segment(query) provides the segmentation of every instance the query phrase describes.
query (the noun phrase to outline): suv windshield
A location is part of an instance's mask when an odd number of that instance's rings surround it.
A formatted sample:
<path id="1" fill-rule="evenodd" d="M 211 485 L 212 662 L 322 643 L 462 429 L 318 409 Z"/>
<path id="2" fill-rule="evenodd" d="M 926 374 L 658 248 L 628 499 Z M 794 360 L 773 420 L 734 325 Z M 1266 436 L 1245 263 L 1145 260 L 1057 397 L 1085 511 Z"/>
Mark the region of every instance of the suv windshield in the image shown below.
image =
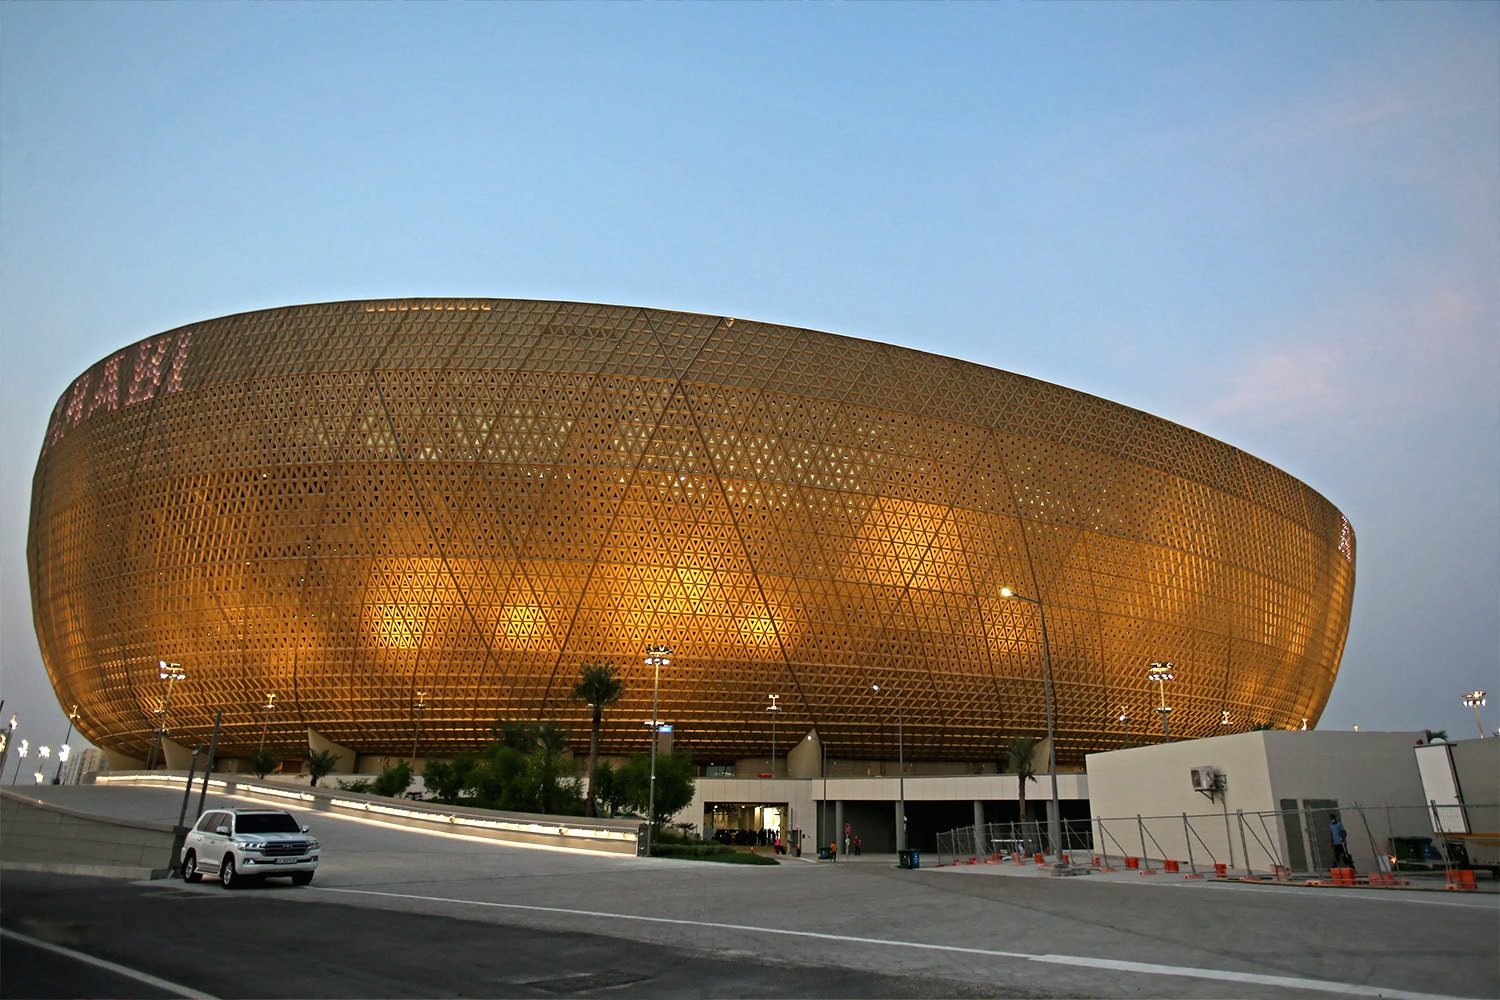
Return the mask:
<path id="1" fill-rule="evenodd" d="M 236 833 L 297 833 L 302 832 L 293 816 L 287 813 L 265 813 L 263 814 L 242 814 L 236 817 Z"/>

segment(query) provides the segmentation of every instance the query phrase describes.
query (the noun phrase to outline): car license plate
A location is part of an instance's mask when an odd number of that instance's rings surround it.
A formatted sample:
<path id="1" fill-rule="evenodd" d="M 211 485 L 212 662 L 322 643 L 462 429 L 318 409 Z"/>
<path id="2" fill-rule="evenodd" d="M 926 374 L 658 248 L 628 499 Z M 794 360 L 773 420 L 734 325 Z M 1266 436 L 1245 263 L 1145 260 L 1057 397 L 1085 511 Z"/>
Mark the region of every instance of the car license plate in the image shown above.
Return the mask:
<path id="1" fill-rule="evenodd" d="M 293 858 L 280 858 L 275 861 L 276 864 L 290 864 L 295 863 L 301 859 Z"/>

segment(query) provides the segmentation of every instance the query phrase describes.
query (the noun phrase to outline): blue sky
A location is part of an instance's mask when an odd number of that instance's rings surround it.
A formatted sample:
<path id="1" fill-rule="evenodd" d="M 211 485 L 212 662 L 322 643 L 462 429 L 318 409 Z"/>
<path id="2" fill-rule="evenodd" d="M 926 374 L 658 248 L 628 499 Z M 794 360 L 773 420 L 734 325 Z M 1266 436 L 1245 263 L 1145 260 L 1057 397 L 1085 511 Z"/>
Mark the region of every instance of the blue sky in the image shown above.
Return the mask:
<path id="1" fill-rule="evenodd" d="M 0 30 L 0 693 L 34 743 L 60 741 L 65 722 L 47 683 L 31 626 L 24 549 L 31 478 L 50 408 L 75 375 L 119 346 L 184 323 L 256 308 L 345 298 L 444 295 L 553 298 L 644 305 L 781 322 L 921 348 L 1061 383 L 1175 420 L 1266 458 L 1321 491 L 1353 521 L 1360 544 L 1353 628 L 1323 728 L 1423 729 L 1478 735 L 1460 696 L 1475 686 L 1493 691 L 1486 729 L 1500 716 L 1500 4 L 98 4 L 5 4 Z"/>

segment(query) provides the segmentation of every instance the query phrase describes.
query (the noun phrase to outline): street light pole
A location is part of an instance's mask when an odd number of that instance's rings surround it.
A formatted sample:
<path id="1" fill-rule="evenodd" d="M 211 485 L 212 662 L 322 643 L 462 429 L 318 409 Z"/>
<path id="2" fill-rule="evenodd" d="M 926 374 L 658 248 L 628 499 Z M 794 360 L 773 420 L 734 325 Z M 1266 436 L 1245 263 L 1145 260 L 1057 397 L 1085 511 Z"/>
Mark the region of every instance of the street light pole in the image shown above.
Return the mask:
<path id="1" fill-rule="evenodd" d="M 772 726 L 772 748 L 770 772 L 773 780 L 776 776 L 776 758 L 777 754 L 776 733 L 776 725 L 779 712 L 778 694 L 770 694 L 771 705 L 765 710 L 771 714 Z"/>
<path id="2" fill-rule="evenodd" d="M 69 756 L 68 745 L 74 725 L 79 717 L 78 706 L 75 702 L 68 716 L 68 725 L 64 740 L 60 746 L 59 750 L 57 770 L 52 783 L 57 786 L 61 783 L 60 778 L 63 767 Z"/>
<path id="3" fill-rule="evenodd" d="M 1049 756 L 1048 764 L 1051 786 L 1051 796 L 1048 819 L 1048 835 L 1057 854 L 1056 868 L 1064 867 L 1060 822 L 1060 808 L 1057 777 L 1053 692 L 1050 665 L 1050 650 L 1044 604 L 1039 598 L 1030 598 L 1017 593 L 1008 587 L 1002 587 L 999 593 L 1002 598 L 1018 600 L 1035 605 L 1038 610 L 1042 642 L 1044 688 Z"/>
<path id="4" fill-rule="evenodd" d="M 413 748 L 411 756 L 411 761 L 413 768 L 416 760 L 417 748 L 420 732 L 421 713 L 427 707 L 425 701 L 425 690 L 419 690 L 413 706 L 414 714 L 414 731 Z"/>
<path id="5" fill-rule="evenodd" d="M 1167 662 L 1152 662 L 1148 668 L 1148 681 L 1160 684 L 1160 703 L 1157 710 L 1161 718 L 1164 735 L 1164 742 L 1170 743 L 1171 739 L 1169 730 L 1168 719 L 1171 708 L 1165 704 L 1165 683 L 1174 679 L 1174 664 Z"/>
<path id="6" fill-rule="evenodd" d="M 887 689 L 896 697 L 898 724 L 898 810 L 900 819 L 896 833 L 896 847 L 898 852 L 906 850 L 907 816 L 904 803 L 904 727 L 901 694 L 897 689 Z M 883 690 L 875 683 L 871 689 L 878 694 Z"/>
<path id="7" fill-rule="evenodd" d="M 654 831 L 654 793 L 656 781 L 656 766 L 659 723 L 658 713 L 659 699 L 659 673 L 662 666 L 670 665 L 671 647 L 663 645 L 647 646 L 645 663 L 653 666 L 653 698 L 651 728 L 651 751 L 650 774 L 648 794 L 648 815 L 646 852 L 649 857 L 653 849 Z"/>
<path id="8" fill-rule="evenodd" d="M 268 730 L 270 714 L 276 708 L 275 704 L 275 700 L 277 696 L 275 692 L 269 692 L 266 703 L 261 707 L 265 713 L 263 721 L 263 726 L 259 749 L 263 753 Z"/>
<path id="9" fill-rule="evenodd" d="M 1486 738 L 1478 707 L 1486 705 L 1486 691 L 1476 689 L 1463 697 L 1463 703 L 1473 710 L 1476 721 L 1476 725 L 1479 729 L 1481 739 Z"/>

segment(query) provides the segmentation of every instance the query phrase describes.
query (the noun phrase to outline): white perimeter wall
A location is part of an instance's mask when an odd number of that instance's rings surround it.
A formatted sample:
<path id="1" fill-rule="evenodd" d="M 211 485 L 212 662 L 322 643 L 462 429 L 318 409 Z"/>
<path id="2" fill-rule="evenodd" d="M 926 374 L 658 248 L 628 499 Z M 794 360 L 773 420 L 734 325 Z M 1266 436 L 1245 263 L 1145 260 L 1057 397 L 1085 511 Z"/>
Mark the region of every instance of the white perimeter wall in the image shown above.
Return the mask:
<path id="1" fill-rule="evenodd" d="M 1421 733 L 1370 733 L 1273 730 L 1238 734 L 1090 755 L 1087 762 L 1096 851 L 1179 861 L 1186 870 L 1190 856 L 1200 869 L 1216 862 L 1263 872 L 1301 855 L 1316 861 L 1320 848 L 1306 843 L 1306 836 L 1326 837 L 1327 813 L 1319 811 L 1317 824 L 1295 816 L 1289 823 L 1274 815 L 1284 799 L 1337 801 L 1356 863 L 1364 871 L 1374 870 L 1390 835 L 1429 835 L 1413 748 Z M 1212 798 L 1192 789 L 1191 768 L 1210 765 L 1224 777 L 1225 790 Z M 1289 852 L 1288 835 L 1299 837 Z M 1366 807 L 1363 813 L 1352 811 L 1355 804 Z"/>

